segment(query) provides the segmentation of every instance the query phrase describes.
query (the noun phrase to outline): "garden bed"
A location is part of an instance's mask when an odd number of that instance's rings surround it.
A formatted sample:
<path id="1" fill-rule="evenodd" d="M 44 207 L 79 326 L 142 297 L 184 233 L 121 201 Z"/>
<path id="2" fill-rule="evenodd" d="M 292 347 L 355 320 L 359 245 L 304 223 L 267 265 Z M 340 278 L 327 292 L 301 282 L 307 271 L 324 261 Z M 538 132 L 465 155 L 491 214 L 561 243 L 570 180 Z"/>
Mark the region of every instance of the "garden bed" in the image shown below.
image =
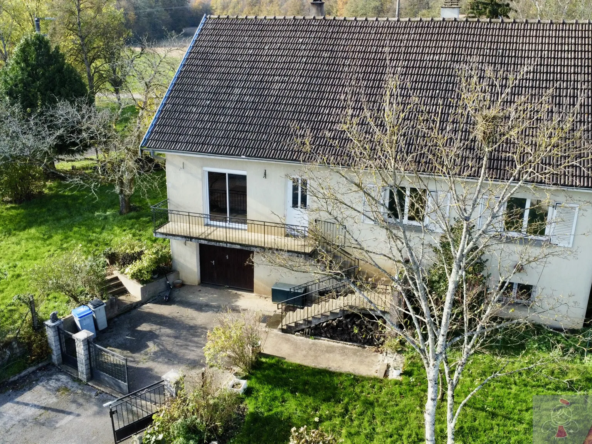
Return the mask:
<path id="1" fill-rule="evenodd" d="M 167 288 L 167 276 L 160 277 L 153 281 L 143 284 L 136 280 L 130 278 L 124 274 L 114 269 L 113 273 L 118 277 L 129 293 L 131 295 L 139 299 L 140 302 L 144 303 L 164 292 Z M 167 274 L 169 283 L 175 281 L 173 280 L 179 279 L 179 273 L 176 271 L 172 271 Z"/>
<path id="2" fill-rule="evenodd" d="M 337 319 L 331 320 L 307 329 L 297 334 L 300 335 L 322 338 L 359 345 L 381 347 L 384 343 L 384 319 L 373 317 L 374 316 L 355 313 L 351 313 Z"/>

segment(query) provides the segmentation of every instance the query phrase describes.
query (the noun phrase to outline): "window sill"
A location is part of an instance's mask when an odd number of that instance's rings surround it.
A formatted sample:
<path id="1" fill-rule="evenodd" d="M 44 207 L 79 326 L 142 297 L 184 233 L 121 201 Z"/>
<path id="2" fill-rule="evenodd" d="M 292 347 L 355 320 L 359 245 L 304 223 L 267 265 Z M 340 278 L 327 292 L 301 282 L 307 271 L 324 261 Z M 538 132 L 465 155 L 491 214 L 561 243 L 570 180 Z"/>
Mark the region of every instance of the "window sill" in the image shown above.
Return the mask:
<path id="1" fill-rule="evenodd" d="M 509 243 L 516 243 L 527 244 L 541 247 L 545 245 L 551 245 L 550 238 L 548 237 L 540 237 L 527 235 L 519 233 L 499 232 L 501 233 L 493 233 L 493 235 L 499 238 L 503 241 Z"/>
<path id="2" fill-rule="evenodd" d="M 533 305 L 533 300 L 524 301 L 522 300 L 515 300 L 501 297 L 497 299 L 500 303 L 504 303 L 508 307 L 524 307 L 528 308 Z"/>

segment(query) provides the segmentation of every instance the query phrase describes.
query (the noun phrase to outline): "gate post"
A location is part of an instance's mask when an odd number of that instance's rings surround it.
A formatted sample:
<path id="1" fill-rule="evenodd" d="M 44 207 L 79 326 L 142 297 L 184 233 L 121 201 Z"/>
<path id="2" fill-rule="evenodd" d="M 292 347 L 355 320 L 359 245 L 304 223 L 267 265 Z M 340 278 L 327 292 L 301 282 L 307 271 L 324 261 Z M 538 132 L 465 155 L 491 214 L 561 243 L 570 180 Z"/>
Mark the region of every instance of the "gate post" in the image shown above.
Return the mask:
<path id="1" fill-rule="evenodd" d="M 73 335 L 74 341 L 75 339 L 78 370 L 78 376 L 83 382 L 87 382 L 92 379 L 91 372 L 91 366 L 89 352 L 89 342 L 94 338 L 94 334 L 87 330 L 83 330 Z"/>
<path id="2" fill-rule="evenodd" d="M 182 377 L 177 371 L 171 370 L 162 376 L 165 386 L 165 395 L 172 398 L 176 397 L 181 387 Z"/>
<path id="3" fill-rule="evenodd" d="M 51 352 L 51 360 L 54 365 L 61 365 L 62 363 L 61 344 L 59 334 L 59 328 L 61 328 L 63 321 L 59 319 L 54 321 L 50 320 L 44 322 L 47 338 Z"/>

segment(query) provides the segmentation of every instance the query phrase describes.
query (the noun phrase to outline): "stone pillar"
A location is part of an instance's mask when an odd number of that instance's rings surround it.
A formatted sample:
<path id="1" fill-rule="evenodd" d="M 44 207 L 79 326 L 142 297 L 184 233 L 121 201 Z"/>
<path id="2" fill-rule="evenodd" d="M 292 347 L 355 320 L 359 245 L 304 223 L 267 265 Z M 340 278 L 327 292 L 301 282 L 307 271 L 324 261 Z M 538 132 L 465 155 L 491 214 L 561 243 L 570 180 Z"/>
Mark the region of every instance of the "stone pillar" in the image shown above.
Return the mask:
<path id="1" fill-rule="evenodd" d="M 94 334 L 87 330 L 83 330 L 73 335 L 75 341 L 78 367 L 78 376 L 83 382 L 87 382 L 91 380 L 91 371 L 89 351 L 89 343 L 94 338 Z"/>
<path id="2" fill-rule="evenodd" d="M 162 377 L 165 383 L 165 392 L 168 397 L 176 397 L 180 389 L 183 378 L 177 371 L 171 370 Z"/>
<path id="3" fill-rule="evenodd" d="M 46 330 L 47 339 L 51 350 L 51 359 L 53 364 L 58 365 L 62 364 L 61 344 L 60 341 L 58 329 L 62 327 L 63 321 L 58 319 L 59 320 L 53 321 L 49 320 L 44 322 Z"/>

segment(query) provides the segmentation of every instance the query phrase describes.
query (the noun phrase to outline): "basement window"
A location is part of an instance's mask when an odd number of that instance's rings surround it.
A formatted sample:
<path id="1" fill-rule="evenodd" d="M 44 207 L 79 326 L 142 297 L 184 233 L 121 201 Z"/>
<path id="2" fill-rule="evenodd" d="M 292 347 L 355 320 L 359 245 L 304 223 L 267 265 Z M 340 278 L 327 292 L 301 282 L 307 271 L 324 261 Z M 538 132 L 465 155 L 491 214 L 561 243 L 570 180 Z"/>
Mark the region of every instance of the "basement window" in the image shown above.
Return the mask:
<path id="1" fill-rule="evenodd" d="M 499 290 L 501 290 L 500 298 L 503 302 L 507 302 L 511 304 L 515 304 L 530 305 L 535 295 L 536 287 L 532 285 L 512 282 L 504 282 L 499 285 Z"/>

